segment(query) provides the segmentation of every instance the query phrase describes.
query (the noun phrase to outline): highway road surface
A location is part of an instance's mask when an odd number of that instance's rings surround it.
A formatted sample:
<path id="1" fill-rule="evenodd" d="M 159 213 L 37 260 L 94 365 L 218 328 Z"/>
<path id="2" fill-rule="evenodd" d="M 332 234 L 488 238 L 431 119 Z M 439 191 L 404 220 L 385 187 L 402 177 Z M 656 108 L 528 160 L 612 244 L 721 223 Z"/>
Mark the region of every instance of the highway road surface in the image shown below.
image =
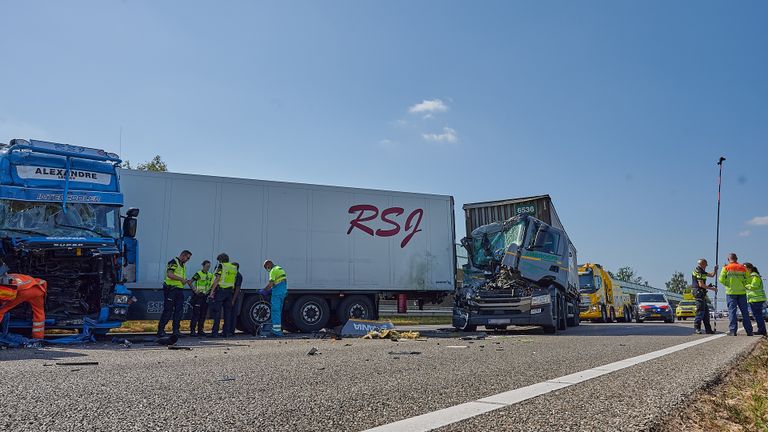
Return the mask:
<path id="1" fill-rule="evenodd" d="M 2 376 L 0 384 L 4 407 L 0 430 L 104 430 L 127 431 L 209 430 L 286 431 L 415 431 L 644 430 L 657 425 L 664 415 L 680 408 L 682 401 L 699 387 L 720 375 L 758 342 L 758 337 L 696 336 L 690 323 L 586 324 L 556 335 L 546 335 L 536 328 L 488 334 L 485 339 L 461 340 L 463 334 L 437 330 L 437 326 L 419 327 L 429 338 L 421 341 L 404 341 L 345 339 L 339 341 L 302 336 L 277 341 L 241 336 L 223 341 L 185 338 L 178 344 L 191 350 L 169 350 L 151 343 L 134 343 L 130 348 L 105 341 L 80 347 L 1 351 Z"/>

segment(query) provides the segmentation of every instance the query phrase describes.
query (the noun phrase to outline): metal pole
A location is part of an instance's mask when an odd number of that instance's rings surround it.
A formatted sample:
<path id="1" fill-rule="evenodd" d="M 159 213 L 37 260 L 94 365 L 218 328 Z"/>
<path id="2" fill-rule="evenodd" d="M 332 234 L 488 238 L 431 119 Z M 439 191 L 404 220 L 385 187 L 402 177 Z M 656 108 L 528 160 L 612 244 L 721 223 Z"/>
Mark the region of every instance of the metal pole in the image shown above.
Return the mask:
<path id="1" fill-rule="evenodd" d="M 717 203 L 717 221 L 716 244 L 715 267 L 717 270 L 719 261 L 719 243 L 720 221 L 721 195 L 722 174 L 723 166 L 723 162 L 727 159 L 721 156 L 717 164 L 719 167 L 718 186 Z M 714 316 L 714 331 L 717 332 L 717 319 L 718 311 L 717 307 L 718 291 L 718 275 L 716 270 L 715 275 L 715 287 Z"/>

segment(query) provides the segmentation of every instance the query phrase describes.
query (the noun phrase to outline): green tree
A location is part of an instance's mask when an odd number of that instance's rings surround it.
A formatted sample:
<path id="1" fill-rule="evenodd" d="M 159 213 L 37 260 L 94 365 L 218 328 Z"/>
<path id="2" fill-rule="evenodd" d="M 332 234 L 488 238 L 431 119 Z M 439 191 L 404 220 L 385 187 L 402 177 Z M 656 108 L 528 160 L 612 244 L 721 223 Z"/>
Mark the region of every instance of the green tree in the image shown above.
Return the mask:
<path id="1" fill-rule="evenodd" d="M 168 172 L 167 164 L 163 161 L 159 155 L 156 155 L 152 160 L 147 162 L 138 164 L 135 169 L 145 171 Z M 134 169 L 128 159 L 121 164 L 121 168 L 128 169 Z"/>
<path id="2" fill-rule="evenodd" d="M 626 266 L 618 269 L 614 277 L 618 280 L 631 283 L 642 284 L 644 283 L 644 279 L 636 274 L 635 270 L 628 266 Z"/>
<path id="3" fill-rule="evenodd" d="M 680 272 L 675 272 L 672 277 L 669 281 L 665 283 L 667 290 L 674 293 L 682 294 L 684 290 L 688 288 L 688 285 L 685 279 L 684 273 Z"/>

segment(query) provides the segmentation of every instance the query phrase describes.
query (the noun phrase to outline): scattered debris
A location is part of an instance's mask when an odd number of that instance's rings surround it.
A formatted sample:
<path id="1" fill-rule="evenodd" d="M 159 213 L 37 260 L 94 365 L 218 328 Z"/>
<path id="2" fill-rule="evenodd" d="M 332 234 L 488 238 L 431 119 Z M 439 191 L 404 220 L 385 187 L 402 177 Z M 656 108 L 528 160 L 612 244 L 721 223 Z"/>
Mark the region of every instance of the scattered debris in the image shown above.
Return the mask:
<path id="1" fill-rule="evenodd" d="M 466 341 L 475 340 L 482 340 L 486 338 L 486 334 L 482 333 L 484 334 L 478 335 L 472 335 L 466 336 L 459 338 L 462 340 L 468 340 Z"/>
<path id="2" fill-rule="evenodd" d="M 352 344 L 351 343 L 347 343 L 343 346 L 347 347 L 348 346 L 352 346 Z"/>
<path id="3" fill-rule="evenodd" d="M 57 362 L 56 365 L 61 366 L 84 366 L 95 365 L 99 365 L 99 362 L 93 361 L 83 361 L 81 362 Z"/>
<path id="4" fill-rule="evenodd" d="M 231 381 L 235 381 L 235 378 L 233 377 L 225 377 L 219 380 L 221 382 Z"/>
<path id="5" fill-rule="evenodd" d="M 364 336 L 374 331 L 379 332 L 386 330 L 395 330 L 395 326 L 389 321 L 375 321 L 356 319 L 350 318 L 340 331 L 341 335 L 346 336 L 357 337 Z"/>
<path id="6" fill-rule="evenodd" d="M 452 348 L 459 349 L 468 348 L 468 346 L 466 345 L 449 345 L 445 347 L 448 348 Z"/>
<path id="7" fill-rule="evenodd" d="M 414 331 L 400 332 L 396 330 L 385 330 L 378 331 L 371 331 L 361 338 L 366 339 L 389 339 L 393 341 L 398 341 L 399 339 L 403 339 L 416 340 L 420 338 L 420 333 Z"/>
<path id="8" fill-rule="evenodd" d="M 319 355 L 321 354 L 317 348 L 313 347 L 314 348 L 311 348 L 307 354 L 309 356 Z"/>
<path id="9" fill-rule="evenodd" d="M 168 346 L 168 349 L 171 350 L 182 350 L 191 351 L 192 349 L 191 347 L 183 346 Z"/>
<path id="10" fill-rule="evenodd" d="M 421 352 L 417 351 L 407 351 L 397 352 L 391 351 L 387 353 L 390 355 L 418 355 L 422 354 Z"/>

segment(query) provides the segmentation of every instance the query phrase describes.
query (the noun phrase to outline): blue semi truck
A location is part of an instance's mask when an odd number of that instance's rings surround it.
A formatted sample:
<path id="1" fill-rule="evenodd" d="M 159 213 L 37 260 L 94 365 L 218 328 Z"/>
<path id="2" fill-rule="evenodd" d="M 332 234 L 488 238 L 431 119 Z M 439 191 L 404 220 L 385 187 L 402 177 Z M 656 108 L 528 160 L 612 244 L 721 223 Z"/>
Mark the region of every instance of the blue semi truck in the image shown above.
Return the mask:
<path id="1" fill-rule="evenodd" d="M 105 334 L 112 328 L 119 327 L 126 318 L 129 305 L 133 299 L 125 285 L 137 279 L 138 245 L 136 238 L 138 209 L 132 208 L 121 214 L 123 200 L 117 168 L 121 162 L 118 155 L 97 149 L 35 140 L 13 139 L 7 144 L 0 144 L 0 259 L 12 273 L 26 274 L 46 280 L 48 284 L 46 303 L 46 328 L 81 329 L 86 323 L 95 334 Z M 31 328 L 31 311 L 25 305 L 9 313 L 11 328 Z"/>

